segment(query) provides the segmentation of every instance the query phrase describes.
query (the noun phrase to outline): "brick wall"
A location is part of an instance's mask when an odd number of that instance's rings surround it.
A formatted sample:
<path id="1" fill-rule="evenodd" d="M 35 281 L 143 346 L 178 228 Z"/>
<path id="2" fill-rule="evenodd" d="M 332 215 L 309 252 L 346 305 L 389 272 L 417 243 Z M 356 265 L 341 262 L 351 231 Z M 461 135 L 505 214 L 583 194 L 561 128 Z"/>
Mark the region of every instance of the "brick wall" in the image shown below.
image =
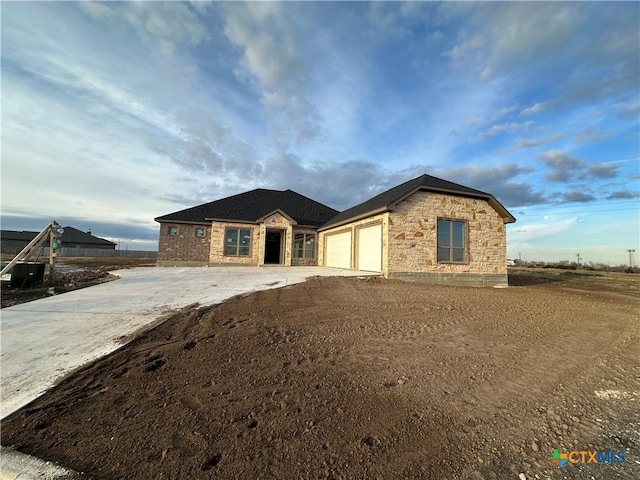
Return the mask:
<path id="1" fill-rule="evenodd" d="M 428 192 L 417 192 L 397 205 L 389 215 L 388 235 L 389 247 L 389 264 L 388 277 L 393 278 L 413 278 L 418 280 L 485 285 L 506 285 L 507 279 L 506 252 L 506 228 L 501 217 L 485 200 L 446 195 Z M 437 221 L 438 217 L 468 221 L 468 262 L 463 264 L 437 263 Z"/>
<path id="2" fill-rule="evenodd" d="M 211 226 L 207 224 L 162 223 L 160 223 L 160 231 L 157 262 L 159 266 L 190 265 L 197 266 L 209 264 L 209 257 L 211 233 Z M 177 227 L 177 235 L 169 235 L 169 227 Z M 200 237 L 196 236 L 196 228 L 204 229 L 204 236 Z"/>

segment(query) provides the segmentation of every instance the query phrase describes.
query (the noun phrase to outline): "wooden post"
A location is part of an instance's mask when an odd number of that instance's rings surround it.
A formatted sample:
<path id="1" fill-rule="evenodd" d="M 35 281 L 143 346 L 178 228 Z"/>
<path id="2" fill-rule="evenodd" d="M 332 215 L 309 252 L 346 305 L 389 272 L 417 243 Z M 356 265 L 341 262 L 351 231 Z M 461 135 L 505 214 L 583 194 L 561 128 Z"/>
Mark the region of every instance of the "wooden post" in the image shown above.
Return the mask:
<path id="1" fill-rule="evenodd" d="M 49 233 L 49 286 L 52 287 L 54 286 L 55 269 L 55 252 L 54 245 L 56 241 L 55 238 L 56 233 L 54 231 L 58 225 L 56 221 L 51 221 L 51 227 Z"/>

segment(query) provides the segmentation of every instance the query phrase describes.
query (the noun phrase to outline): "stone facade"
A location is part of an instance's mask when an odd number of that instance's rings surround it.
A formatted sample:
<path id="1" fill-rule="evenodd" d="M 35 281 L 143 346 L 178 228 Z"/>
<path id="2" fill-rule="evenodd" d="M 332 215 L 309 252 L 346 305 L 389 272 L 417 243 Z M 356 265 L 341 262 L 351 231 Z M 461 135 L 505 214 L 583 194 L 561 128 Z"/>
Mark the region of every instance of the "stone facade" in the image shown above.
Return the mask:
<path id="1" fill-rule="evenodd" d="M 420 191 L 397 204 L 389 215 L 388 238 L 388 262 L 389 268 L 386 274 L 390 278 L 402 278 L 426 281 L 480 285 L 507 285 L 506 248 L 506 228 L 502 218 L 485 200 Z M 437 222 L 439 218 L 467 221 L 467 255 L 465 263 L 445 263 L 437 261 Z"/>
<path id="2" fill-rule="evenodd" d="M 280 213 L 276 212 L 264 218 L 263 222 L 259 226 L 262 237 L 261 238 L 265 239 L 268 230 L 272 230 L 281 232 L 281 249 L 284 247 L 284 255 L 281 250 L 281 263 L 282 265 L 291 266 L 292 254 L 293 228 L 290 220 Z M 264 264 L 265 254 L 265 243 L 263 240 L 259 246 L 260 251 L 259 258 L 259 264 Z"/>
<path id="3" fill-rule="evenodd" d="M 419 191 L 395 205 L 390 211 L 320 232 L 318 264 L 325 265 L 325 255 L 326 235 L 351 230 L 352 236 L 351 268 L 357 269 L 357 230 L 375 223 L 382 223 L 382 275 L 388 278 L 455 284 L 494 286 L 507 286 L 506 247 L 506 228 L 502 218 L 486 200 Z M 461 263 L 437 262 L 437 219 L 461 220 L 466 222 L 466 236 L 467 252 L 465 261 Z"/>
<path id="4" fill-rule="evenodd" d="M 207 265 L 209 261 L 211 230 L 211 226 L 207 224 L 169 223 L 161 223 L 159 240 L 157 265 L 162 266 L 174 266 L 178 265 L 189 266 L 198 266 Z M 177 228 L 176 235 L 169 235 L 169 228 Z M 197 228 L 200 233 L 204 230 L 202 237 L 196 234 Z"/>

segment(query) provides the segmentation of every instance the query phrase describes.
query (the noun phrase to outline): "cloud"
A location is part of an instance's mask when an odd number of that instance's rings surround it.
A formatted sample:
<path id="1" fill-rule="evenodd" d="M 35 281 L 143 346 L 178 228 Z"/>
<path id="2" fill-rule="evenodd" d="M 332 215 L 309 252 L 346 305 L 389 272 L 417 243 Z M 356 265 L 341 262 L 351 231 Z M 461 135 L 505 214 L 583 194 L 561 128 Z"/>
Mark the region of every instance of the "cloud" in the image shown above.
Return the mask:
<path id="1" fill-rule="evenodd" d="M 551 2 L 501 2 L 492 4 L 475 3 L 462 10 L 451 4 L 442 6 L 461 22 L 456 43 L 448 53 L 455 65 L 486 82 L 493 79 L 510 78 L 510 84 L 530 85 L 533 78 L 544 78 L 551 87 L 546 94 L 549 101 L 538 103 L 524 109 L 521 115 L 530 115 L 554 108 L 579 104 L 590 105 L 597 101 L 608 99 L 616 101 L 623 95 L 635 95 L 640 74 L 640 58 L 638 54 L 637 5 L 630 3 L 618 3 L 605 11 L 596 4 L 578 4 Z"/>
<path id="2" fill-rule="evenodd" d="M 561 202 L 564 203 L 583 203 L 590 202 L 596 200 L 594 196 L 581 190 L 574 190 L 560 194 Z"/>
<path id="3" fill-rule="evenodd" d="M 615 191 L 609 194 L 605 199 L 612 200 L 618 200 L 637 199 L 640 195 L 638 191 L 632 192 L 634 191 L 630 191 L 618 190 L 620 191 Z"/>
<path id="4" fill-rule="evenodd" d="M 518 105 L 512 105 L 510 106 L 501 108 L 496 111 L 490 115 L 485 117 L 480 117 L 468 120 L 465 122 L 469 125 L 474 125 L 488 123 L 493 123 L 497 121 L 501 118 L 515 111 L 519 108 Z"/>
<path id="5" fill-rule="evenodd" d="M 564 134 L 560 132 L 551 136 L 541 138 L 534 140 L 526 140 L 518 138 L 515 139 L 515 143 L 516 147 L 521 148 L 528 148 L 540 146 L 549 143 L 556 141 L 560 139 L 564 138 Z"/>
<path id="6" fill-rule="evenodd" d="M 70 226 L 82 231 L 90 230 L 94 236 L 107 239 L 142 240 L 149 242 L 145 249 L 157 249 L 158 227 L 154 222 L 150 221 L 145 224 L 124 221 L 120 222 L 111 222 L 76 216 L 58 216 L 54 218 L 62 226 Z M 1 219 L 3 230 L 40 231 L 52 221 L 52 217 L 34 216 L 15 211 L 3 211 Z"/>
<path id="7" fill-rule="evenodd" d="M 549 102 L 538 102 L 529 107 L 525 108 L 521 110 L 520 115 L 525 116 L 536 114 L 541 112 L 547 108 L 548 108 L 549 104 Z"/>
<path id="8" fill-rule="evenodd" d="M 198 2 L 96 3 L 7 2 L 2 21 L 3 208 L 53 218 L 71 213 L 114 224 L 128 211 L 128 222 L 145 224 L 155 216 L 255 188 L 290 188 L 337 208 L 345 208 L 425 172 L 492 193 L 509 208 L 575 198 L 576 187 L 566 191 L 566 182 L 594 182 L 584 195 L 627 199 L 631 166 L 590 163 L 605 151 L 588 144 L 616 137 L 606 145 L 607 158 L 628 158 L 638 142 L 628 134 L 637 115 L 637 25 L 637 6 L 542 3 L 334 3 L 314 2 L 274 3 Z M 561 139 L 564 133 L 568 144 L 537 158 L 529 150 Z M 27 200 L 23 191 L 44 185 Z M 570 141 L 581 144 L 572 151 Z"/>
<path id="9" fill-rule="evenodd" d="M 567 183 L 577 180 L 588 180 L 608 179 L 617 177 L 618 173 L 619 165 L 612 163 L 589 163 L 559 150 L 551 150 L 540 154 L 539 159 L 546 165 L 552 168 L 552 171 L 545 174 L 545 179 L 550 182 Z"/>
<path id="10" fill-rule="evenodd" d="M 514 181 L 516 177 L 531 173 L 532 169 L 512 163 L 507 163 L 497 167 L 487 167 L 475 165 L 469 165 L 462 167 L 448 168 L 438 172 L 440 177 L 477 189 L 493 194 L 499 201 L 509 208 L 541 204 L 547 201 L 542 191 L 536 191 L 534 186 L 529 183 Z"/>
<path id="11" fill-rule="evenodd" d="M 364 160 L 337 161 L 328 159 L 323 161 L 305 162 L 298 156 L 290 152 L 280 151 L 266 161 L 264 168 L 262 181 L 267 188 L 286 189 L 291 189 L 340 210 L 349 208 L 377 194 L 424 172 L 416 173 L 416 169 L 393 170 L 387 169 L 376 163 Z"/>
<path id="12" fill-rule="evenodd" d="M 85 0 L 78 3 L 78 5 L 82 10 L 93 18 L 102 20 L 115 18 L 118 13 L 107 4 L 102 2 Z"/>
<path id="13" fill-rule="evenodd" d="M 236 74 L 241 81 L 248 81 L 256 90 L 262 99 L 263 104 L 276 118 L 271 122 L 272 132 L 277 142 L 285 142 L 292 137 L 297 144 L 302 144 L 318 137 L 321 132 L 317 108 L 310 102 L 305 93 L 308 82 L 309 67 L 303 47 L 305 43 L 305 32 L 301 31 L 299 23 L 290 17 L 293 8 L 272 2 L 244 3 L 229 2 L 218 5 L 224 18 L 224 31 L 229 40 L 242 50 L 241 66 L 236 70 Z"/>
<path id="14" fill-rule="evenodd" d="M 367 4 L 366 17 L 370 26 L 368 31 L 369 35 L 376 37 L 394 37 L 399 38 L 412 36 L 413 32 L 408 21 L 422 17 L 423 9 L 419 2 L 403 2 L 399 3 L 379 2 L 371 2 Z"/>
<path id="15" fill-rule="evenodd" d="M 283 90 L 296 89 L 303 80 L 304 71 L 302 54 L 299 48 L 294 24 L 290 24 L 285 20 L 286 16 L 282 4 L 267 2 L 250 4 L 226 4 L 222 5 L 225 22 L 224 30 L 227 37 L 243 50 L 242 64 L 246 73 L 255 78 L 265 87 L 274 93 Z"/>
<path id="16" fill-rule="evenodd" d="M 557 150 L 551 150 L 541 154 L 540 157 L 545 164 L 558 170 L 574 170 L 582 166 L 584 162 L 583 161 L 564 152 Z"/>
<path id="17" fill-rule="evenodd" d="M 617 176 L 618 165 L 614 164 L 592 164 L 587 167 L 587 173 L 585 178 L 601 179 L 605 179 L 616 178 Z"/>
<path id="18" fill-rule="evenodd" d="M 614 104 L 613 106 L 621 117 L 627 119 L 636 119 L 640 113 L 640 102 L 637 100 L 633 101 L 625 102 L 619 102 Z"/>
<path id="19" fill-rule="evenodd" d="M 494 125 L 489 129 L 479 133 L 475 138 L 474 141 L 481 141 L 494 136 L 500 134 L 507 132 L 511 132 L 525 130 L 529 129 L 535 123 L 532 121 L 527 121 L 525 122 L 516 122 L 497 124 Z"/>
<path id="20" fill-rule="evenodd" d="M 575 141 L 580 144 L 595 143 L 599 143 L 604 141 L 608 139 L 612 136 L 609 132 L 598 131 L 592 127 L 588 127 L 576 134 Z"/>
<path id="21" fill-rule="evenodd" d="M 200 21 L 197 13 L 190 9 L 187 4 L 175 2 L 135 2 L 118 4 L 114 7 L 104 3 L 94 2 L 79 2 L 79 6 L 82 11 L 97 20 L 125 22 L 134 28 L 140 38 L 154 50 L 167 55 L 172 55 L 180 45 L 197 45 L 211 38 L 208 31 Z M 202 12 L 204 7 L 196 7 L 191 3 L 193 9 Z"/>

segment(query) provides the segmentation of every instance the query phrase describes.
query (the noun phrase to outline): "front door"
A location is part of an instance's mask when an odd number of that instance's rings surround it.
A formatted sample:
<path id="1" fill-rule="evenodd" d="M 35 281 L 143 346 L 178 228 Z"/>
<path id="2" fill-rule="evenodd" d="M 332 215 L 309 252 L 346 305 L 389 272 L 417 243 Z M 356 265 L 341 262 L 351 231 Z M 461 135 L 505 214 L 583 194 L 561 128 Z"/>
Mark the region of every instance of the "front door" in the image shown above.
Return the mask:
<path id="1" fill-rule="evenodd" d="M 265 248 L 265 253 L 264 264 L 281 264 L 281 231 L 267 231 L 266 235 Z"/>

